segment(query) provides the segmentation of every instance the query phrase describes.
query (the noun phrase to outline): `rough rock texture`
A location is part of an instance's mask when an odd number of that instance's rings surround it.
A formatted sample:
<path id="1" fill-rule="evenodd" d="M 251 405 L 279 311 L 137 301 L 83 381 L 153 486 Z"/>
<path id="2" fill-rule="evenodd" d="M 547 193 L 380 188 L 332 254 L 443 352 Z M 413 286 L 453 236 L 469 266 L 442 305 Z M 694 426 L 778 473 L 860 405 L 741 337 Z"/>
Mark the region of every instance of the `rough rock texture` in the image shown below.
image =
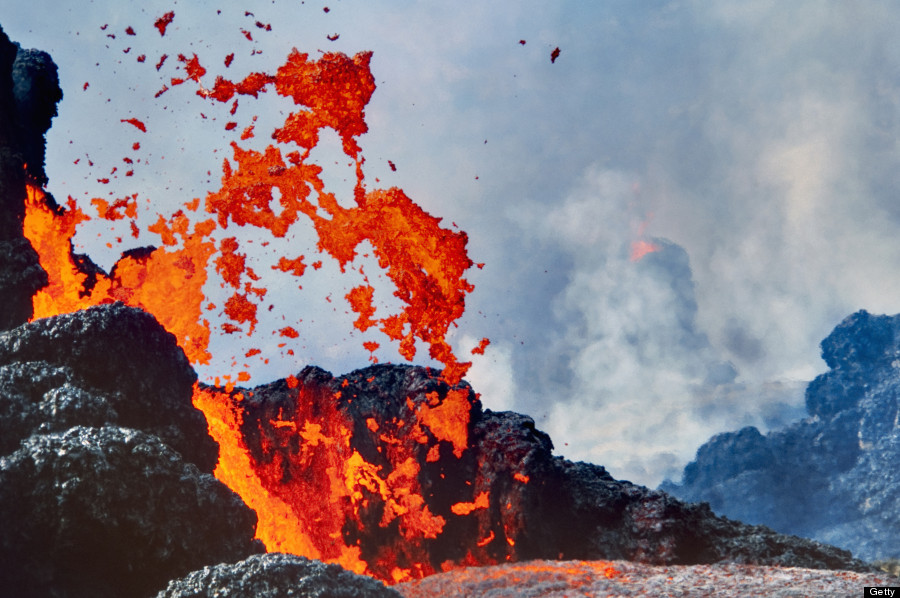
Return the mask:
<path id="1" fill-rule="evenodd" d="M 447 400 L 449 388 L 428 368 L 379 364 L 337 378 L 313 366 L 305 369 L 290 383 L 283 381 L 251 389 L 234 389 L 231 405 L 242 414 L 244 439 L 256 471 L 270 492 L 294 504 L 298 513 L 312 497 L 303 495 L 312 471 L 299 465 L 312 440 L 318 448 L 326 441 L 310 437 L 308 423 L 321 421 L 315 414 L 336 412 L 353 426 L 347 445 L 371 464 L 379 479 L 352 487 L 363 507 L 349 515 L 341 533 L 347 546 L 358 546 L 371 571 L 387 580 L 391 570 L 378 569 L 385 562 L 430 573 L 451 562 L 458 565 L 544 558 L 587 559 L 625 559 L 657 564 L 683 564 L 725 562 L 861 570 L 874 570 L 837 548 L 716 517 L 706 504 L 685 504 L 667 494 L 613 479 L 601 466 L 570 462 L 552 455 L 550 437 L 536 429 L 532 419 L 519 414 L 484 412 L 468 385 L 461 386 L 467 393 L 468 446 L 459 453 L 417 414 L 424 404 L 439 410 Z M 405 485 L 424 499 L 422 513 L 444 520 L 434 535 L 416 535 L 402 515 L 388 521 L 383 514 L 392 509 L 390 493 L 378 494 L 402 470 L 414 472 L 416 482 Z M 412 468 L 402 458 L 399 465 L 386 458 L 390 453 L 414 456 L 418 464 Z M 460 502 L 474 507 L 457 513 L 452 507 Z M 478 496 L 485 495 L 489 502 L 479 508 Z"/>
<path id="2" fill-rule="evenodd" d="M 29 437 L 18 451 L 0 458 L 0 586 L 10 596 L 148 596 L 164 587 L 167 581 L 209 563 L 238 560 L 262 549 L 252 541 L 256 520 L 255 513 L 244 505 L 240 498 L 210 475 L 204 474 L 152 435 L 131 429 L 74 427 L 67 432 Z"/>
<path id="3" fill-rule="evenodd" d="M 14 450 L 18 442 L 32 433 L 63 430 L 74 425 L 98 426 L 106 423 L 144 430 L 156 434 L 204 472 L 212 472 L 218 457 L 218 447 L 208 434 L 205 417 L 191 403 L 196 375 L 176 341 L 152 316 L 138 309 L 117 303 L 93 307 L 83 311 L 35 321 L 0 334 L 0 454 Z"/>
<path id="4" fill-rule="evenodd" d="M 44 170 L 45 150 L 45 133 L 49 130 L 53 118 L 57 116 L 57 105 L 63 96 L 59 81 L 57 68 L 50 55 L 41 50 L 19 48 L 12 69 L 13 90 L 21 135 L 22 156 L 26 164 L 28 172 L 33 181 L 42 186 L 48 181 Z"/>
<path id="5" fill-rule="evenodd" d="M 56 113 L 56 103 L 61 97 L 55 66 L 49 56 L 42 52 L 22 50 L 10 40 L 0 28 L 0 294 L 3 298 L 3 304 L 0 308 L 0 330 L 14 327 L 27 321 L 33 313 L 31 299 L 35 292 L 47 284 L 47 275 L 40 266 L 37 254 L 23 234 L 26 191 L 26 161 L 29 174 L 40 183 L 44 180 L 44 135 Z M 29 94 L 40 96 L 33 109 L 25 109 L 27 113 L 20 112 L 21 101 Z"/>
<path id="6" fill-rule="evenodd" d="M 695 460 L 686 467 L 681 484 L 666 483 L 661 488 L 686 500 L 708 502 L 716 513 L 751 523 L 764 524 L 782 532 L 806 536 L 844 548 L 867 560 L 900 558 L 900 476 L 896 470 L 900 457 L 900 316 L 875 316 L 861 310 L 845 319 L 821 344 L 823 358 L 831 370 L 811 381 L 805 394 L 808 418 L 763 436 L 755 427 L 715 436 L 699 449 Z"/>
<path id="7" fill-rule="evenodd" d="M 819 598 L 861 596 L 865 586 L 897 586 L 900 581 L 883 573 L 879 574 L 738 565 L 657 566 L 621 561 L 606 562 L 532 561 L 523 563 L 448 571 L 422 580 L 400 584 L 394 587 L 406 598 L 461 598 L 473 596 L 484 598 L 597 598 L 641 597 L 656 598 L 742 598 L 751 597 L 786 598 L 813 597 Z"/>
<path id="8" fill-rule="evenodd" d="M 118 303 L 28 323 L 0 334 L 0 590 L 19 596 L 97 597 L 112 596 L 150 596 L 164 588 L 167 581 L 206 565 L 237 561 L 263 549 L 254 539 L 257 517 L 236 494 L 210 475 L 217 459 L 218 447 L 208 434 L 206 420 L 191 402 L 196 376 L 174 339 L 151 315 Z"/>
<path id="9" fill-rule="evenodd" d="M 371 578 L 354 574 L 336 565 L 330 565 L 293 555 L 277 553 L 252 556 L 238 563 L 206 567 L 183 578 L 171 581 L 165 591 L 160 592 L 156 598 L 279 598 L 292 596 L 301 598 L 400 598 L 400 594 Z"/>

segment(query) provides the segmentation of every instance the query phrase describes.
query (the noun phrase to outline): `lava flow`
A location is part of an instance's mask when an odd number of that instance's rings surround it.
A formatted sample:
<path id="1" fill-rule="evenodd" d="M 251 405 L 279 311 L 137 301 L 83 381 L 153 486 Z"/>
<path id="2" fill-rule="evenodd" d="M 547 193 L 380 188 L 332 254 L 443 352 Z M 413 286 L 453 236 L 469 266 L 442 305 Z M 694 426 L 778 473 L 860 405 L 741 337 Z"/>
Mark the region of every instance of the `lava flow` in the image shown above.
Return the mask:
<path id="1" fill-rule="evenodd" d="M 367 190 L 358 137 L 367 130 L 363 111 L 375 89 L 369 54 L 324 53 L 317 61 L 295 49 L 274 74 L 254 73 L 237 82 L 219 76 L 206 86 L 207 70 L 196 56 L 179 55 L 181 74 L 168 80 L 156 97 L 179 85 L 197 85 L 197 95 L 211 102 L 232 103 L 231 115 L 237 110 L 237 97 L 255 97 L 271 90 L 299 106 L 271 136 L 277 142 L 259 150 L 231 143 L 232 158 L 224 160 L 220 189 L 185 204 L 181 210 L 139 231 L 137 223 L 137 194 L 111 202 L 93 199 L 98 219 L 129 220 L 134 238 L 145 232 L 159 237 L 161 246 L 127 250 L 108 273 L 74 251 L 72 240 L 80 225 L 92 218 L 70 197 L 63 207 L 38 185 L 29 185 L 25 229 L 51 282 L 33 298 L 35 319 L 119 300 L 152 313 L 175 337 L 193 364 L 210 364 L 210 334 L 256 333 L 259 307 L 269 290 L 250 265 L 237 235 L 226 234 L 232 226 L 257 229 L 264 239 L 287 237 L 298 222 L 311 223 L 318 237 L 317 251 L 335 260 L 341 271 L 356 269 L 365 280 L 344 296 L 357 318 L 353 326 L 362 332 L 374 327 L 395 343 L 404 359 L 413 360 L 419 341 L 444 368 L 400 397 L 393 414 L 360 414 L 359 380 L 342 379 L 338 389 L 310 374 L 251 390 L 234 386 L 249 379 L 247 371 L 224 375 L 225 386 L 196 386 L 194 402 L 207 416 L 210 432 L 221 447 L 216 474 L 259 513 L 258 536 L 271 551 L 286 551 L 331 562 L 393 582 L 426 575 L 442 568 L 510 559 L 514 556 L 512 530 L 487 515 L 491 509 L 489 489 L 468 480 L 455 480 L 453 488 L 437 492 L 466 456 L 476 397 L 461 381 L 470 364 L 457 359 L 446 338 L 449 327 L 462 315 L 471 286 L 463 276 L 472 263 L 466 253 L 466 233 L 446 229 L 398 188 Z M 341 139 L 343 152 L 355 163 L 356 178 L 351 207 L 343 207 L 321 180 L 322 167 L 308 160 L 323 128 L 333 129 Z M 373 301 L 374 289 L 356 261 L 359 245 L 367 241 L 402 307 L 395 313 L 381 314 Z M 218 307 L 227 321 L 216 330 L 208 315 L 217 308 L 204 293 L 204 286 L 217 274 L 230 296 Z M 295 255 L 281 255 L 272 270 L 301 278 L 310 264 Z M 460 546 L 459 526 L 478 534 L 473 546 Z M 153 134 L 143 121 L 121 119 L 146 134 Z M 156 23 L 162 36 L 175 14 L 170 13 Z M 278 395 L 277 414 L 261 399 Z M 509 476 L 510 484 L 528 484 L 526 475 Z M 300 333 L 288 325 L 279 334 L 292 339 Z M 254 137 L 251 125 L 241 136 L 242 142 Z M 378 345 L 370 340 L 364 345 L 372 352 Z M 485 338 L 475 352 L 484 352 Z"/>

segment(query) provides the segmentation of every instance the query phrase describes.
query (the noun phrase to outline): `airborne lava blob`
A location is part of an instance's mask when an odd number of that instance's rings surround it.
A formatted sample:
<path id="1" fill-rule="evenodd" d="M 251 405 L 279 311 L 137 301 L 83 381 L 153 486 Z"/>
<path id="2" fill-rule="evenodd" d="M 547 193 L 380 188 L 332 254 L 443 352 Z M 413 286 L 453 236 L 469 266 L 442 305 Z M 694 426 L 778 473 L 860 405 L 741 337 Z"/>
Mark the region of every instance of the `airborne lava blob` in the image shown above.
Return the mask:
<path id="1" fill-rule="evenodd" d="M 374 325 L 390 339 L 398 342 L 401 355 L 410 361 L 416 356 L 416 340 L 426 342 L 431 357 L 445 365 L 444 376 L 452 385 L 462 378 L 470 364 L 458 361 L 446 340 L 449 327 L 462 315 L 471 286 L 462 275 L 473 264 L 466 254 L 467 234 L 440 227 L 440 219 L 426 213 L 398 188 L 366 190 L 359 136 L 367 131 L 363 112 L 375 88 L 367 52 L 352 57 L 328 52 L 316 61 L 294 50 L 274 75 L 255 73 L 236 83 L 219 76 L 209 90 L 201 85 L 207 70 L 196 57 L 179 56 L 187 76 L 170 79 L 173 86 L 197 82 L 200 96 L 227 104 L 237 95 L 257 96 L 271 86 L 303 109 L 293 112 L 271 136 L 292 152 L 273 144 L 260 151 L 232 144 L 232 160 L 224 160 L 220 190 L 208 193 L 202 214 L 196 199 L 177 212 L 147 228 L 161 237 L 164 248 L 123 257 L 108 274 L 84 266 L 72 252 L 70 242 L 79 224 L 90 218 L 71 199 L 64 210 L 47 204 L 41 191 L 32 186 L 25 229 L 51 274 L 51 285 L 34 300 L 38 318 L 117 299 L 150 311 L 177 337 L 193 363 L 208 363 L 209 323 L 202 317 L 203 289 L 210 263 L 233 291 L 225 305 L 226 332 L 255 331 L 259 302 L 268 294 L 258 275 L 247 267 L 236 236 L 216 241 L 211 233 L 233 225 L 254 227 L 275 238 L 284 238 L 303 217 L 311 222 L 318 236 L 318 250 L 337 260 L 342 272 L 353 267 L 359 245 L 368 241 L 379 264 L 395 287 L 394 295 L 403 305 L 399 312 L 376 317 L 369 283 L 353 289 L 346 298 L 359 317 L 355 326 L 363 331 Z M 324 186 L 321 167 L 308 161 L 311 150 L 317 146 L 320 130 L 328 127 L 341 137 L 344 153 L 356 163 L 355 206 L 346 209 Z M 301 277 L 303 270 L 292 256 L 281 256 L 276 268 Z M 121 214 L 96 200 L 101 217 L 111 220 L 122 218 Z"/>
<path id="2" fill-rule="evenodd" d="M 196 54 L 177 56 L 181 75 L 167 79 L 155 98 L 181 85 L 197 85 L 197 95 L 211 102 L 232 103 L 231 115 L 237 110 L 237 98 L 257 97 L 272 90 L 297 106 L 270 136 L 276 142 L 259 150 L 231 142 L 231 158 L 223 160 L 221 185 L 201 202 L 198 198 L 141 230 L 136 221 L 138 194 L 111 202 L 94 198 L 98 219 L 129 220 L 133 238 L 145 233 L 158 236 L 162 246 L 127 250 L 108 273 L 74 250 L 72 240 L 80 224 L 93 219 L 70 197 L 63 207 L 37 185 L 29 185 L 25 230 L 51 280 L 33 299 L 36 319 L 119 300 L 152 313 L 174 335 L 193 364 L 209 364 L 211 334 L 256 333 L 259 311 L 269 290 L 250 264 L 240 235 L 229 235 L 233 227 L 256 230 L 263 240 L 286 238 L 302 222 L 316 231 L 318 252 L 335 260 L 341 271 L 356 270 L 365 280 L 344 296 L 357 318 L 353 326 L 361 332 L 373 327 L 398 344 L 399 353 L 410 362 L 417 354 L 417 343 L 426 343 L 430 357 L 444 365 L 437 381 L 451 389 L 441 397 L 432 392 L 425 403 L 408 405 L 415 416 L 397 424 L 414 436 L 393 442 L 387 430 L 369 430 L 394 446 L 388 467 L 367 462 L 350 444 L 353 422 L 331 405 L 340 396 L 307 396 L 310 391 L 296 390 L 295 414 L 269 422 L 274 430 L 292 433 L 303 443 L 295 460 L 282 466 L 294 471 L 309 471 L 305 482 L 288 486 L 290 496 L 279 496 L 279 467 L 252 462 L 241 432 L 243 391 L 233 385 L 250 379 L 247 371 L 224 374 L 225 387 L 197 387 L 194 403 L 206 413 L 211 433 L 221 445 L 217 474 L 259 512 L 258 535 L 270 548 L 335 562 L 394 582 L 434 571 L 430 566 L 398 569 L 391 554 L 379 554 L 372 563 L 360 559 L 360 547 L 344 540 L 346 527 L 368 500 L 365 493 L 375 493 L 385 505 L 379 525 L 399 524 L 402 535 L 414 544 L 440 534 L 445 518 L 430 512 L 417 488 L 418 464 L 409 449 L 432 441 L 427 461 L 437 460 L 443 442 L 457 460 L 466 447 L 471 400 L 465 390 L 455 390 L 471 363 L 458 360 L 447 341 L 448 328 L 464 313 L 466 295 L 474 289 L 463 276 L 472 263 L 466 252 L 467 234 L 444 228 L 400 189 L 368 189 L 363 172 L 364 158 L 357 138 L 368 130 L 363 113 L 376 87 L 369 67 L 371 54 L 324 53 L 317 61 L 295 49 L 274 74 L 255 72 L 236 82 L 217 75 L 208 85 L 208 72 Z M 353 198 L 342 205 L 322 180 L 322 167 L 309 160 L 325 127 L 338 133 L 343 153 L 356 165 Z M 375 290 L 356 258 L 363 243 L 369 246 L 401 306 L 392 313 L 381 313 L 373 300 Z M 204 293 L 205 284 L 217 275 L 229 295 L 220 307 L 228 321 L 216 329 L 207 317 L 217 306 Z M 279 256 L 271 270 L 302 279 L 309 264 L 295 254 Z M 486 509 L 488 497 L 485 493 L 457 506 L 456 515 Z M 149 136 L 154 132 L 142 120 L 121 119 Z M 169 12 L 155 23 L 162 36 L 175 16 Z M 298 336 L 297 329 L 285 325 L 279 333 L 288 339 Z M 254 138 L 253 124 L 241 136 L 242 141 Z M 373 351 L 379 344 L 368 340 L 365 347 Z M 166 61 L 164 54 L 155 67 L 158 72 Z M 287 387 L 296 388 L 297 380 L 290 376 Z"/>

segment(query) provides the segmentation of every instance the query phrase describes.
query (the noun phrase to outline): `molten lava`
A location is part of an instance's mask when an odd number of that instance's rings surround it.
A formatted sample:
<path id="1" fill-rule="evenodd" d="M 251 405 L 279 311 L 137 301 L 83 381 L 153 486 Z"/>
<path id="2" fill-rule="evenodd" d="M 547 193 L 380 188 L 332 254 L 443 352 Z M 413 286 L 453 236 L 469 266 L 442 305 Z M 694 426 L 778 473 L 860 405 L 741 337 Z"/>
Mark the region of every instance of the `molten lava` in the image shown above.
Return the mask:
<path id="1" fill-rule="evenodd" d="M 647 240 L 645 237 L 646 229 L 649 225 L 653 217 L 653 213 L 649 212 L 645 217 L 637 226 L 637 230 L 631 244 L 630 261 L 635 262 L 639 261 L 648 254 L 659 251 L 662 248 L 657 244 Z"/>
<path id="2" fill-rule="evenodd" d="M 197 386 L 193 402 L 206 414 L 210 431 L 221 447 L 216 476 L 237 492 L 259 515 L 257 534 L 270 550 L 285 551 L 331 562 L 395 583 L 437 571 L 429 552 L 449 522 L 477 516 L 478 542 L 440 567 L 496 561 L 488 553 L 509 557 L 512 537 L 489 522 L 490 492 L 471 488 L 435 513 L 421 490 L 422 467 L 461 460 L 467 450 L 473 397 L 469 388 L 457 386 L 471 364 L 457 359 L 446 338 L 449 327 L 464 313 L 466 295 L 474 289 L 463 276 L 472 263 L 466 252 L 467 234 L 444 228 L 400 189 L 368 189 L 363 174 L 364 159 L 357 138 L 368 130 L 363 113 L 376 87 L 369 66 L 371 54 L 324 53 L 317 61 L 295 49 L 274 74 L 252 73 L 237 83 L 218 75 L 210 87 L 203 86 L 208 72 L 196 55 L 178 55 L 181 73 L 166 80 L 157 96 L 180 85 L 197 84 L 197 94 L 212 102 L 232 102 L 231 115 L 237 110 L 236 96 L 255 97 L 272 89 L 298 106 L 270 136 L 277 142 L 260 150 L 231 143 L 231 158 L 223 161 L 220 188 L 198 200 L 140 230 L 135 195 L 112 201 L 92 199 L 99 220 L 130 220 L 131 235 L 156 234 L 162 245 L 127 250 L 108 273 L 74 251 L 72 240 L 80 224 L 92 219 L 71 197 L 61 207 L 39 186 L 29 185 L 25 229 L 51 282 L 33 298 L 36 319 L 118 300 L 152 313 L 176 338 L 193 364 L 210 364 L 210 334 L 256 333 L 260 304 L 269 291 L 250 265 L 239 235 L 228 235 L 232 226 L 258 229 L 263 238 L 284 238 L 300 223 L 311 224 L 318 236 L 317 250 L 335 260 L 341 271 L 356 269 L 366 281 L 345 295 L 359 331 L 375 328 L 397 344 L 400 354 L 410 362 L 417 354 L 416 342 L 425 342 L 430 356 L 445 366 L 433 383 L 443 389 L 400 397 L 401 419 L 350 418 L 347 410 L 354 399 L 291 376 L 280 383 L 291 396 L 277 416 L 247 425 L 245 408 L 255 400 L 251 391 L 235 388 L 233 382 L 249 380 L 248 372 L 225 375 L 226 387 Z M 344 152 L 355 164 L 356 179 L 352 201 L 342 206 L 321 180 L 322 167 L 308 161 L 324 127 L 337 132 Z M 370 281 L 356 262 L 358 247 L 367 241 L 402 307 L 395 313 L 379 313 Z M 302 279 L 307 267 L 305 256 L 280 255 L 271 270 Z M 230 294 L 218 308 L 204 293 L 204 286 L 215 275 Z M 147 136 L 154 131 L 135 117 L 120 120 Z M 154 23 L 162 37 L 175 16 L 170 11 Z M 228 320 L 215 331 L 209 317 L 216 308 Z M 277 333 L 292 340 L 301 333 L 286 325 Z M 241 142 L 256 138 L 251 124 L 241 136 Z M 384 530 L 384 542 L 372 542 L 372 530 Z M 473 353 L 482 353 L 490 341 L 483 339 Z M 510 483 L 527 483 L 527 477 L 518 474 Z M 373 352 L 379 344 L 368 340 L 363 346 Z M 154 67 L 159 72 L 166 60 L 165 53 Z M 260 349 L 250 349 L 245 356 L 260 355 Z"/>
<path id="3" fill-rule="evenodd" d="M 50 275 L 51 285 L 35 299 L 36 318 L 61 313 L 116 299 L 150 311 L 176 336 L 193 363 L 207 364 L 210 332 L 202 289 L 210 263 L 233 292 L 224 304 L 225 333 L 256 331 L 258 306 L 268 291 L 253 270 L 247 267 L 237 237 L 214 238 L 231 225 L 252 226 L 278 239 L 287 236 L 304 217 L 318 233 L 318 250 L 333 257 L 343 271 L 353 266 L 359 244 L 368 241 L 403 305 L 401 311 L 377 317 L 370 284 L 355 288 L 346 298 L 358 315 L 357 328 L 377 327 L 391 340 L 398 341 L 400 354 L 410 361 L 416 356 L 416 340 L 427 343 L 430 357 L 444 364 L 444 376 L 452 385 L 462 378 L 471 363 L 458 361 L 446 339 L 448 328 L 464 313 L 465 297 L 473 288 L 462 276 L 472 264 L 466 253 L 467 235 L 440 227 L 440 221 L 420 208 L 401 189 L 366 190 L 359 136 L 367 131 L 363 112 L 376 86 L 369 69 L 370 53 L 353 56 L 327 52 L 317 62 L 294 50 L 275 74 L 253 73 L 236 83 L 218 76 L 210 90 L 201 85 L 207 71 L 196 56 L 179 55 L 186 77 L 171 78 L 172 87 L 194 81 L 201 97 L 224 103 L 239 95 L 257 96 L 270 88 L 304 108 L 290 114 L 272 136 L 280 145 L 268 145 L 262 152 L 232 143 L 232 160 L 224 160 L 220 190 L 208 193 L 203 208 L 213 218 L 204 218 L 195 199 L 167 219 L 162 217 L 146 230 L 159 236 L 165 247 L 123 256 L 108 275 L 97 268 L 86 269 L 72 251 L 70 242 L 79 224 L 90 219 L 71 198 L 64 209 L 48 205 L 41 189 L 30 188 L 26 229 Z M 341 138 L 344 153 L 356 162 L 355 206 L 344 209 L 320 179 L 322 167 L 306 161 L 325 127 L 335 130 Z M 122 207 L 134 225 L 133 204 L 93 199 L 99 217 L 111 220 L 123 218 Z M 301 277 L 306 269 L 301 258 L 282 256 L 273 268 Z M 147 132 L 143 121 L 132 118 L 121 120 Z"/>
<path id="4" fill-rule="evenodd" d="M 630 260 L 634 262 L 640 261 L 645 255 L 661 250 L 660 246 L 649 241 L 643 240 L 632 241 L 631 248 Z"/>

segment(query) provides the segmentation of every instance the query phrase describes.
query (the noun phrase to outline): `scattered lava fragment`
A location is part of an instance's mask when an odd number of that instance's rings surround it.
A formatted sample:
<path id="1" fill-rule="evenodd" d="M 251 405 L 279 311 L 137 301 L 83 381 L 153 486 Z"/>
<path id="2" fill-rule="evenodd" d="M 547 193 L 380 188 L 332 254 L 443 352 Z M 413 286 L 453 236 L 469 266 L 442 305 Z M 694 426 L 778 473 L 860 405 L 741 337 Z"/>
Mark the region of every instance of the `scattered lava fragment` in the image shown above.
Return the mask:
<path id="1" fill-rule="evenodd" d="M 192 267 L 175 271 L 180 279 L 191 273 L 190 284 L 177 283 L 181 291 L 165 294 L 169 316 L 148 307 L 153 301 L 140 303 L 163 321 L 166 317 L 181 322 L 179 338 L 193 360 L 208 363 L 209 326 L 200 309 L 206 302 L 195 282 L 206 279 L 205 269 L 211 262 L 235 292 L 224 304 L 224 313 L 233 323 L 222 327 L 227 332 L 236 332 L 235 324 L 247 326 L 247 334 L 254 333 L 259 302 L 266 290 L 250 284 L 251 271 L 233 271 L 222 265 L 238 255 L 209 238 L 213 231 L 234 225 L 255 227 L 276 238 L 285 237 L 300 220 L 311 223 L 319 238 L 318 249 L 336 260 L 342 271 L 356 268 L 357 249 L 364 241 L 371 245 L 378 264 L 395 287 L 394 295 L 402 302 L 399 310 L 376 317 L 373 304 L 356 291 L 346 297 L 358 316 L 356 328 L 375 327 L 397 344 L 401 355 L 411 361 L 417 354 L 416 342 L 426 343 L 431 358 L 444 364 L 443 377 L 452 385 L 460 380 L 471 364 L 458 361 L 446 339 L 449 327 L 464 313 L 466 295 L 473 289 L 463 276 L 472 263 L 466 254 L 467 234 L 447 229 L 399 189 L 367 189 L 362 171 L 364 161 L 357 138 L 368 130 L 364 111 L 376 87 L 369 67 L 371 53 L 359 53 L 352 58 L 340 53 L 325 53 L 316 61 L 294 49 L 275 74 L 252 73 L 237 83 L 218 76 L 211 88 L 203 86 L 208 71 L 195 54 L 178 56 L 187 77 L 170 80 L 173 85 L 195 82 L 200 96 L 223 104 L 238 95 L 255 96 L 273 86 L 278 95 L 292 100 L 298 107 L 272 135 L 276 142 L 260 151 L 232 144 L 232 160 L 224 160 L 220 189 L 207 195 L 204 208 L 212 219 L 191 223 L 196 204 L 147 228 L 160 236 L 168 249 L 154 251 L 143 257 L 147 271 L 162 276 L 170 269 L 155 267 L 156 260 L 166 261 L 170 251 L 196 253 L 172 258 Z M 352 205 L 340 204 L 320 179 L 321 167 L 306 160 L 318 142 L 320 129 L 328 127 L 341 137 L 344 153 L 356 163 L 357 178 Z M 141 292 L 137 289 L 124 290 L 112 275 L 106 294 L 75 289 L 76 296 L 91 297 L 84 305 L 109 300 L 122 300 L 134 303 Z M 77 211 L 55 251 L 59 259 L 69 253 L 68 242 L 82 216 Z M 66 302 L 54 308 L 48 302 L 41 313 L 78 308 Z M 278 262 L 296 276 L 303 275 L 299 263 Z M 138 118 L 121 119 L 146 133 L 147 127 Z M 58 287 L 70 287 L 76 280 L 56 281 Z M 118 264 L 114 270 L 119 276 L 128 269 Z M 72 258 L 67 258 L 73 271 L 79 270 Z M 178 303 L 190 305 L 192 309 L 178 309 Z M 145 281 L 148 288 L 162 283 Z M 193 313 L 192 327 L 185 322 Z M 191 327 L 207 330 L 201 335 Z"/>
<path id="2" fill-rule="evenodd" d="M 556 60 L 559 56 L 561 52 L 559 47 L 556 47 L 551 53 L 551 63 L 555 63 Z"/>
<path id="3" fill-rule="evenodd" d="M 130 124 L 132 125 L 142 132 L 147 132 L 146 125 L 140 120 L 136 118 L 131 118 L 127 119 L 121 119 L 121 122 Z"/>
<path id="4" fill-rule="evenodd" d="M 283 337 L 290 338 L 299 338 L 299 333 L 292 327 L 288 326 L 283 328 L 279 331 L 279 335 Z"/>
<path id="5" fill-rule="evenodd" d="M 476 347 L 471 350 L 472 354 L 483 355 L 487 346 L 490 344 L 490 340 L 487 338 L 483 338 Z"/>
<path id="6" fill-rule="evenodd" d="M 355 330 L 379 332 L 396 342 L 398 353 L 411 362 L 417 354 L 417 342 L 427 346 L 430 357 L 445 367 L 434 378 L 450 390 L 408 402 L 410 418 L 391 424 L 404 433 L 395 443 L 386 423 L 368 430 L 388 447 L 390 468 L 368 461 L 349 443 L 354 423 L 338 410 L 340 391 L 326 396 L 292 376 L 283 382 L 297 396 L 294 410 L 268 422 L 274 434 L 296 434 L 301 441 L 296 462 L 252 463 L 241 435 L 241 402 L 251 400 L 232 385 L 250 379 L 246 371 L 224 376 L 225 389 L 196 388 L 194 400 L 207 416 L 211 433 L 221 445 L 217 475 L 260 513 L 258 533 L 269 548 L 334 562 L 396 582 L 434 572 L 430 563 L 414 568 L 395 564 L 404 555 L 382 554 L 364 561 L 358 545 L 344 539 L 349 525 L 360 525 L 372 495 L 380 498 L 376 526 L 397 528 L 411 546 L 418 546 L 440 535 L 449 517 L 480 517 L 490 506 L 487 493 L 455 499 L 454 510 L 435 515 L 422 497 L 414 451 L 428 450 L 423 463 L 436 463 L 442 451 L 452 459 L 461 458 L 469 443 L 471 396 L 456 386 L 471 364 L 458 360 L 447 340 L 449 329 L 464 312 L 466 295 L 474 289 L 464 277 L 471 265 L 465 232 L 441 226 L 441 219 L 426 212 L 399 188 L 368 188 L 359 137 L 368 131 L 364 111 L 376 87 L 370 68 L 371 53 L 324 53 L 315 60 L 294 49 L 274 74 L 256 72 L 237 82 L 209 74 L 197 54 L 178 56 L 182 76 L 165 80 L 170 86 L 197 85 L 197 95 L 210 102 L 231 103 L 238 96 L 256 96 L 267 91 L 294 102 L 295 108 L 271 135 L 242 135 L 241 143 L 271 137 L 272 145 L 253 147 L 232 142 L 229 158 L 223 159 L 219 188 L 140 231 L 136 223 L 138 194 L 121 199 L 92 201 L 99 218 L 112 222 L 129 219 L 133 237 L 150 233 L 160 246 L 126 251 L 108 273 L 74 253 L 72 240 L 80 224 L 91 219 L 72 199 L 59 207 L 39 187 L 29 185 L 25 229 L 51 282 L 34 297 L 35 319 L 120 300 L 151 312 L 176 338 L 193 364 L 210 364 L 210 334 L 254 334 L 266 290 L 240 245 L 253 236 L 290 239 L 296 225 L 311 227 L 317 236 L 316 250 L 341 269 L 362 275 L 364 281 L 342 296 L 356 316 Z M 339 199 L 325 187 L 321 166 L 308 159 L 325 127 L 337 133 L 344 153 L 355 165 L 356 180 L 352 197 Z M 358 251 L 375 257 L 400 307 L 376 307 L 373 289 L 358 262 Z M 273 276 L 304 276 L 307 260 L 295 250 L 274 258 Z M 273 481 L 289 470 L 299 486 L 274 491 Z M 225 291 L 221 298 L 206 297 L 203 290 L 213 276 Z M 275 332 L 286 342 L 300 337 L 303 328 L 284 326 Z M 175 14 L 170 11 L 154 24 L 163 36 Z M 213 327 L 207 317 L 216 306 L 228 321 Z M 292 506 L 293 494 L 323 500 L 305 502 L 301 513 Z M 121 119 L 147 134 L 148 128 L 139 118 Z M 374 355 L 380 344 L 367 339 L 362 346 Z M 300 475 L 314 462 L 324 464 L 307 477 Z M 485 529 L 478 537 L 493 539 L 493 531 Z M 167 58 L 163 53 L 155 69 L 160 72 Z M 247 358 L 262 354 L 257 348 L 245 352 Z M 237 121 L 228 121 L 226 129 L 236 129 Z M 310 263 L 318 271 L 323 260 Z M 498 529 L 498 542 L 507 542 Z"/>
<path id="7" fill-rule="evenodd" d="M 298 277 L 302 276 L 304 274 L 306 267 L 303 256 L 294 259 L 290 259 L 283 256 L 279 258 L 279 263 L 271 268 L 273 269 L 277 269 L 284 272 L 289 272 Z"/>
<path id="8" fill-rule="evenodd" d="M 467 515 L 473 511 L 480 509 L 487 509 L 489 506 L 488 492 L 481 492 L 473 502 L 462 502 L 451 505 L 451 510 L 454 514 L 461 515 Z"/>
<path id="9" fill-rule="evenodd" d="M 155 21 L 154 25 L 158 30 L 161 36 L 165 35 L 167 27 L 173 20 L 175 16 L 174 10 L 166 13 Z"/>

